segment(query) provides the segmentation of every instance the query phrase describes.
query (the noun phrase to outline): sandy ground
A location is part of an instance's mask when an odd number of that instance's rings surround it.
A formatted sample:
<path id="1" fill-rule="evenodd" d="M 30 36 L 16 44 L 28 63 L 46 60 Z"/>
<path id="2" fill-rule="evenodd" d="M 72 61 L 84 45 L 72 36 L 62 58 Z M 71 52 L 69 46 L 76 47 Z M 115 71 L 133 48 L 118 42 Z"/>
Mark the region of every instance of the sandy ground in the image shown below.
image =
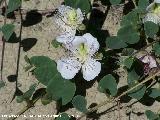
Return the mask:
<path id="1" fill-rule="evenodd" d="M 29 38 L 37 38 L 37 43 L 29 51 L 25 52 L 21 48 L 19 68 L 18 85 L 20 90 L 25 91 L 29 88 L 30 85 L 37 82 L 35 78 L 29 73 L 24 70 L 26 63 L 23 56 L 27 55 L 30 57 L 36 55 L 43 55 L 48 56 L 56 61 L 61 54 L 61 51 L 50 46 L 50 42 L 58 35 L 58 29 L 51 18 L 43 17 L 41 22 L 33 26 L 27 27 L 22 27 L 22 39 Z M 16 102 L 16 100 L 11 101 L 15 91 L 15 82 L 8 82 L 7 76 L 16 74 L 17 61 L 18 57 L 18 43 L 10 44 L 12 43 L 7 43 L 5 49 L 4 63 L 3 76 L 6 86 L 0 90 L 0 120 L 7 120 L 7 118 L 2 118 L 1 114 L 2 115 L 9 115 L 14 114 L 21 110 L 25 105 L 25 103 L 20 104 Z M 145 109 L 151 109 L 156 112 L 158 109 L 157 107 L 158 103 L 156 102 L 151 106 L 145 106 L 140 103 L 136 103 L 131 106 L 127 106 L 137 101 L 136 100 L 132 100 L 127 103 L 120 105 L 120 109 L 117 111 L 117 107 L 108 111 L 105 111 L 114 104 L 110 104 L 99 109 L 96 118 L 86 118 L 89 120 L 136 120 L 134 119 L 141 120 L 148 120 L 144 114 Z M 121 8 L 117 13 L 115 8 L 110 9 L 103 26 L 103 30 L 108 30 L 110 35 L 116 35 L 117 31 L 119 27 L 119 22 L 121 18 L 122 12 Z M 55 1 L 47 0 L 33 0 L 35 1 L 30 0 L 30 1 L 23 2 L 22 8 L 27 9 L 54 9 L 61 4 L 62 0 L 53 0 Z M 56 102 L 52 102 L 52 103 L 45 106 L 42 105 L 40 101 L 38 101 L 35 106 L 24 113 L 25 116 L 34 115 L 52 115 L 56 114 L 55 103 Z M 108 98 L 104 94 L 97 91 L 97 82 L 95 82 L 91 88 L 87 89 L 86 93 L 87 105 L 88 106 L 93 103 L 99 103 L 103 101 Z M 39 118 L 32 118 L 28 117 L 26 118 L 21 116 L 16 120 L 53 120 L 53 118 L 47 118 L 43 117 Z M 80 113 L 73 108 L 66 111 L 71 115 L 80 115 Z M 20 24 L 19 26 L 18 21 L 8 20 L 6 22 L 14 22 L 16 26 L 16 32 L 18 35 Z M 124 76 L 121 76 L 120 83 L 119 81 L 119 86 L 122 86 L 126 84 L 126 80 Z M 2 50 L 2 43 L 0 48 Z M 119 74 L 122 75 L 123 73 Z"/>

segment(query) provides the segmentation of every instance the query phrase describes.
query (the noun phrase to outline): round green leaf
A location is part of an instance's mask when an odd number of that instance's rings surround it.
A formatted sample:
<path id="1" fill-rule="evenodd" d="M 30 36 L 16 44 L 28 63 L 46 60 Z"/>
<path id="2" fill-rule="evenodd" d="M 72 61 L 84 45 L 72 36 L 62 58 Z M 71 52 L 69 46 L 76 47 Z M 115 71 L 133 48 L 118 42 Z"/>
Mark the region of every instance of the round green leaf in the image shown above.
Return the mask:
<path id="1" fill-rule="evenodd" d="M 127 81 L 129 85 L 133 85 L 134 84 L 139 80 L 139 76 L 134 69 L 128 72 L 128 76 Z"/>
<path id="2" fill-rule="evenodd" d="M 16 99 L 17 103 L 22 103 L 25 99 L 24 100 L 23 96 L 16 96 Z"/>
<path id="3" fill-rule="evenodd" d="M 139 19 L 138 14 L 136 11 L 132 10 L 132 11 L 127 14 L 128 15 L 123 16 L 122 20 L 121 21 L 121 26 L 123 26 L 132 25 L 136 27 L 138 23 Z"/>
<path id="4" fill-rule="evenodd" d="M 110 0 L 110 3 L 113 5 L 119 4 L 121 1 L 122 0 Z"/>
<path id="5" fill-rule="evenodd" d="M 50 57 L 42 56 L 34 56 L 30 58 L 30 60 L 31 64 L 35 66 L 36 67 L 47 66 L 45 65 L 53 64 L 54 61 L 49 58 Z"/>
<path id="6" fill-rule="evenodd" d="M 104 91 L 108 89 L 113 97 L 114 96 L 117 94 L 117 84 L 115 78 L 110 74 L 105 76 L 100 80 L 100 81 L 98 86 L 99 90 Z"/>
<path id="7" fill-rule="evenodd" d="M 51 96 L 50 96 L 47 94 L 45 94 L 41 99 L 42 104 L 45 105 L 46 105 L 52 102 L 52 100 Z"/>
<path id="8" fill-rule="evenodd" d="M 21 5 L 21 0 L 9 0 L 7 12 L 7 14 L 14 11 L 14 10 L 18 9 Z"/>
<path id="9" fill-rule="evenodd" d="M 129 57 L 124 60 L 124 64 L 129 70 L 131 68 L 134 61 L 134 58 L 130 57 Z"/>
<path id="10" fill-rule="evenodd" d="M 159 116 L 150 110 L 146 110 L 145 113 L 146 115 L 149 120 L 155 120 L 159 118 Z"/>
<path id="11" fill-rule="evenodd" d="M 38 81 L 47 86 L 50 80 L 52 80 L 58 72 L 55 65 L 53 64 L 47 64 L 46 66 L 38 67 L 34 70 L 34 74 Z"/>
<path id="12" fill-rule="evenodd" d="M 87 112 L 87 107 L 86 109 L 87 102 L 83 96 L 78 95 L 74 97 L 72 101 L 73 106 L 78 110 L 81 112 L 85 112 L 83 113 Z"/>
<path id="13" fill-rule="evenodd" d="M 159 56 L 160 54 L 160 43 L 155 43 L 153 47 L 153 52 L 154 50 L 155 54 Z"/>
<path id="14" fill-rule="evenodd" d="M 160 27 L 156 24 L 150 21 L 148 21 L 144 23 L 144 28 L 146 35 L 152 38 L 153 38 L 156 33 L 158 32 L 159 28 Z"/>
<path id="15" fill-rule="evenodd" d="M 37 84 L 34 84 L 30 86 L 29 90 L 24 93 L 23 94 L 23 95 L 19 96 L 18 95 L 16 99 L 18 103 L 20 103 L 26 100 L 30 100 L 31 97 L 35 91 L 35 90 L 37 86 Z"/>
<path id="16" fill-rule="evenodd" d="M 64 0 L 66 5 L 77 9 L 78 8 L 79 8 L 84 12 L 87 14 L 89 12 L 91 7 L 90 0 Z"/>
<path id="17" fill-rule="evenodd" d="M 137 43 L 140 39 L 139 35 L 135 29 L 134 30 L 134 26 L 130 25 L 126 25 L 128 26 L 125 26 L 119 29 L 118 34 L 117 32 L 117 37 L 122 40 L 129 44 L 133 44 Z"/>
<path id="18" fill-rule="evenodd" d="M 56 40 L 52 40 L 52 43 L 51 43 L 54 48 L 58 48 L 58 47 L 62 46 L 62 43 L 60 43 Z"/>
<path id="19" fill-rule="evenodd" d="M 151 88 L 149 96 L 153 98 L 156 98 L 160 96 L 160 89 L 156 88 Z"/>
<path id="20" fill-rule="evenodd" d="M 63 113 L 59 115 L 57 119 L 56 117 L 56 120 L 70 120 L 69 114 L 68 116 L 66 113 Z"/>
<path id="21" fill-rule="evenodd" d="M 12 24 L 6 24 L 2 26 L 2 30 L 1 28 L 3 34 L 6 41 L 8 41 L 12 34 L 13 34 L 15 26 Z"/>
<path id="22" fill-rule="evenodd" d="M 138 100 L 140 100 L 144 95 L 146 90 L 146 86 L 144 85 L 142 85 L 136 88 L 127 94 L 129 95 L 129 96 Z"/>
<path id="23" fill-rule="evenodd" d="M 34 70 L 34 74 L 38 81 L 47 86 L 49 81 L 53 79 L 56 74 L 58 74 L 57 67 L 56 68 L 56 63 L 54 61 L 47 57 L 43 56 L 35 56 L 30 59 L 31 64 L 35 66 L 37 68 Z"/>
<path id="24" fill-rule="evenodd" d="M 113 37 L 108 37 L 106 40 L 106 46 L 111 49 L 118 49 L 127 47 L 127 45 L 123 40 L 119 39 L 115 36 L 111 36 Z"/>
<path id="25" fill-rule="evenodd" d="M 138 9 L 143 12 L 145 12 L 147 7 L 149 4 L 149 0 L 139 0 L 138 3 Z"/>
<path id="26" fill-rule="evenodd" d="M 67 103 L 71 101 L 75 93 L 76 89 L 76 88 L 75 84 L 70 81 L 71 80 L 66 80 L 62 78 L 60 74 L 58 74 L 54 76 L 49 82 L 47 88 L 47 92 L 50 96 L 51 95 L 53 100 L 61 100 L 62 104 L 62 105 L 66 105 Z"/>

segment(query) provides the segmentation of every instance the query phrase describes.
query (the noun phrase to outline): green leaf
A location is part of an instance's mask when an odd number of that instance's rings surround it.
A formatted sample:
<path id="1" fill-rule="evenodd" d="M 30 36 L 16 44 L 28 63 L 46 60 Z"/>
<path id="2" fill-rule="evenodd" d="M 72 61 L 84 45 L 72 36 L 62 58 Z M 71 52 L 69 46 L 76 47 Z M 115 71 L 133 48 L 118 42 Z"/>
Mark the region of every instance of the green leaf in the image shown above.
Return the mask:
<path id="1" fill-rule="evenodd" d="M 134 69 L 128 72 L 128 76 L 127 81 L 129 85 L 133 85 L 133 84 L 137 83 L 140 77 L 139 76 Z"/>
<path id="2" fill-rule="evenodd" d="M 151 88 L 149 96 L 153 98 L 156 98 L 160 96 L 160 89 L 156 88 Z"/>
<path id="3" fill-rule="evenodd" d="M 23 95 L 19 96 L 18 95 L 16 99 L 18 103 L 20 103 L 24 101 L 25 100 L 29 100 L 35 91 L 35 90 L 37 86 L 37 84 L 34 84 L 30 86 L 29 90 L 24 93 Z"/>
<path id="4" fill-rule="evenodd" d="M 39 67 L 49 65 L 47 64 L 52 64 L 54 61 L 49 58 L 45 56 L 34 56 L 30 58 L 30 60 L 31 64 L 35 66 L 35 67 Z"/>
<path id="5" fill-rule="evenodd" d="M 55 63 L 54 62 L 51 64 L 46 64 L 46 66 L 37 67 L 34 71 L 34 74 L 38 81 L 47 86 L 50 80 L 52 80 L 54 77 L 58 72 L 56 68 L 56 65 L 54 65 Z"/>
<path id="6" fill-rule="evenodd" d="M 1 79 L 0 84 L 0 89 L 5 86 L 5 84 Z"/>
<path id="7" fill-rule="evenodd" d="M 56 120 L 70 120 L 69 114 L 68 116 L 66 113 L 63 113 L 59 115 L 57 119 L 56 117 Z"/>
<path id="8" fill-rule="evenodd" d="M 43 56 L 35 56 L 30 59 L 31 63 L 32 64 L 37 68 L 34 70 L 34 74 L 38 81 L 47 86 L 49 81 L 53 79 L 56 74 L 58 73 L 57 69 L 56 64 L 54 61 L 47 57 Z"/>
<path id="9" fill-rule="evenodd" d="M 129 96 L 138 100 L 140 100 L 144 95 L 146 90 L 146 86 L 144 85 L 140 85 L 140 86 L 135 88 L 135 89 L 128 93 Z M 133 86 L 134 86 L 134 85 L 133 84 Z M 132 86 L 131 85 L 131 87 L 132 87 Z"/>
<path id="10" fill-rule="evenodd" d="M 69 80 L 67 80 L 63 79 L 61 75 L 59 74 L 55 75 L 49 82 L 47 88 L 47 93 L 52 96 L 52 99 L 55 100 L 60 100 L 62 101 L 62 105 L 66 105 L 67 103 L 71 101 L 75 93 L 76 89 L 75 83 L 73 83 Z"/>
<path id="11" fill-rule="evenodd" d="M 34 70 L 34 74 L 38 81 L 39 81 L 43 84 L 47 86 L 47 90 L 48 95 L 50 95 L 53 100 L 60 100 L 62 101 L 62 105 L 64 105 L 71 101 L 72 97 L 73 98 L 76 88 L 75 84 L 68 80 L 64 80 L 61 76 L 57 70 L 56 63 L 49 58 L 44 56 L 35 56 L 30 59 L 32 65 L 36 66 L 36 69 Z"/>
<path id="12" fill-rule="evenodd" d="M 12 24 L 6 24 L 2 26 L 2 32 L 6 41 L 8 41 L 12 34 L 13 34 L 15 26 Z"/>
<path id="13" fill-rule="evenodd" d="M 117 32 L 117 37 L 122 40 L 126 42 L 126 43 L 133 44 L 137 43 L 140 39 L 139 34 L 138 33 L 132 25 L 128 25 L 126 26 L 125 26 L 119 29 L 118 34 Z"/>
<path id="14" fill-rule="evenodd" d="M 14 10 L 18 9 L 21 5 L 21 0 L 9 0 L 7 12 L 7 14 L 14 11 Z"/>
<path id="15" fill-rule="evenodd" d="M 79 8 L 84 12 L 87 14 L 90 10 L 91 8 L 90 0 L 64 0 L 64 1 L 66 5 L 77 9 L 78 8 Z"/>
<path id="16" fill-rule="evenodd" d="M 86 113 L 87 111 L 87 107 L 86 109 L 87 102 L 83 96 L 78 95 L 74 97 L 72 101 L 73 106 L 78 110 L 81 112 Z"/>
<path id="17" fill-rule="evenodd" d="M 16 99 L 17 103 L 20 103 L 24 101 L 25 99 L 24 100 L 23 96 L 17 96 Z"/>
<path id="18" fill-rule="evenodd" d="M 113 97 L 114 96 L 117 94 L 117 84 L 115 78 L 110 74 L 109 74 L 105 76 L 100 80 L 98 87 L 100 91 L 104 91 L 108 89 Z"/>
<path id="19" fill-rule="evenodd" d="M 24 57 L 25 62 L 31 64 L 30 61 L 30 60 L 26 54 Z"/>
<path id="20" fill-rule="evenodd" d="M 121 1 L 122 0 L 110 0 L 110 3 L 113 5 L 119 4 Z"/>
<path id="21" fill-rule="evenodd" d="M 158 32 L 159 28 L 160 27 L 156 24 L 150 21 L 148 21 L 144 23 L 144 28 L 145 32 L 148 37 L 153 38 L 156 33 Z"/>
<path id="22" fill-rule="evenodd" d="M 46 94 L 41 98 L 41 101 L 44 106 L 45 105 L 46 105 L 52 102 L 52 99 L 50 95 Z"/>
<path id="23" fill-rule="evenodd" d="M 35 91 L 35 90 L 37 86 L 36 82 L 35 84 L 31 85 L 28 91 L 23 94 L 23 96 L 25 99 L 29 99 Z"/>
<path id="24" fill-rule="evenodd" d="M 119 39 L 115 36 L 111 36 L 113 37 L 108 37 L 106 41 L 106 46 L 111 49 L 118 49 L 127 47 L 127 45 L 123 40 Z M 116 44 L 115 45 L 115 43 L 116 43 Z"/>
<path id="25" fill-rule="evenodd" d="M 149 0 L 139 0 L 138 3 L 138 9 L 139 9 L 143 12 L 144 11 L 145 12 L 147 7 L 149 4 Z"/>
<path id="26" fill-rule="evenodd" d="M 56 40 L 52 40 L 52 43 L 51 43 L 54 48 L 58 48 L 58 47 L 62 46 L 62 43 L 60 43 Z"/>
<path id="27" fill-rule="evenodd" d="M 124 64 L 129 70 L 131 68 L 134 61 L 134 58 L 130 57 L 129 57 L 124 60 Z"/>
<path id="28" fill-rule="evenodd" d="M 132 25 L 136 27 L 138 23 L 139 19 L 138 17 L 138 13 L 136 11 L 132 10 L 132 11 L 127 14 L 128 15 L 123 16 L 122 20 L 121 21 L 121 26 L 123 26 Z"/>
<path id="29" fill-rule="evenodd" d="M 153 50 L 158 57 L 160 54 L 160 43 L 158 42 L 159 43 L 155 43 L 153 47 Z"/>
<path id="30" fill-rule="evenodd" d="M 159 118 L 159 116 L 150 110 L 146 110 L 145 113 L 146 115 L 149 120 L 155 120 Z"/>

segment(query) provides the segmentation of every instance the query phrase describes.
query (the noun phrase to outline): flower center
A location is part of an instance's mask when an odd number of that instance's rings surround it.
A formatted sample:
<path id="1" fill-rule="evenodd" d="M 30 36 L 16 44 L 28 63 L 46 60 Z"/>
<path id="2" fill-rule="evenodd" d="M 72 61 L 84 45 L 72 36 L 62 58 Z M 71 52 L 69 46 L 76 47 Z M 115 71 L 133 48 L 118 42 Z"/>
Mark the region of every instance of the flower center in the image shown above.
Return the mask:
<path id="1" fill-rule="evenodd" d="M 72 9 L 74 10 L 70 10 L 70 12 L 68 14 L 68 18 L 69 24 L 75 26 L 77 23 L 77 14 L 76 10 Z"/>
<path id="2" fill-rule="evenodd" d="M 160 6 L 156 4 L 154 8 L 154 11 L 152 11 L 156 14 L 160 14 Z"/>
<path id="3" fill-rule="evenodd" d="M 87 46 L 83 43 L 81 43 L 78 50 L 78 56 L 77 56 L 80 62 L 82 62 L 82 63 L 86 61 L 88 55 Z"/>

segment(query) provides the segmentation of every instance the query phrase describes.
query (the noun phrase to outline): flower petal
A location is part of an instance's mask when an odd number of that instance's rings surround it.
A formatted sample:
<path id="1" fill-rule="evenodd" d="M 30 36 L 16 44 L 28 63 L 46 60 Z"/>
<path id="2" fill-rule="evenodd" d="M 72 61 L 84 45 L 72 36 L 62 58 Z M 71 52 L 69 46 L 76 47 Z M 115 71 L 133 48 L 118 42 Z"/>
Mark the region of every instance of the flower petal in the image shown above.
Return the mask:
<path id="1" fill-rule="evenodd" d="M 69 6 L 61 5 L 62 6 L 58 7 L 57 12 L 54 16 L 54 18 L 53 16 L 54 20 L 57 24 L 59 26 L 63 29 L 66 29 L 66 27 L 71 27 L 72 29 L 76 29 L 81 23 L 82 25 L 82 21 L 84 20 L 83 14 L 81 10 L 82 9 L 77 8 L 79 9 L 76 10 L 73 8 Z M 77 12 L 76 13 L 75 19 L 76 21 L 72 23 L 69 18 L 69 14 L 73 11 Z"/>
<path id="2" fill-rule="evenodd" d="M 65 59 L 65 58 L 57 61 L 57 70 L 61 73 L 62 77 L 66 79 L 70 79 L 74 78 L 74 77 L 79 70 L 80 70 L 81 66 L 81 65 L 76 59 L 72 58 L 67 58 Z"/>
<path id="3" fill-rule="evenodd" d="M 148 12 L 153 10 L 155 5 L 155 2 L 151 3 L 148 7 L 147 5 L 146 11 L 148 11 Z"/>
<path id="4" fill-rule="evenodd" d="M 157 64 L 156 60 L 151 56 L 149 56 L 149 60 L 150 62 L 149 67 L 152 68 L 158 67 Z"/>
<path id="5" fill-rule="evenodd" d="M 71 43 L 71 44 L 66 45 L 67 49 L 68 49 L 72 52 L 76 54 L 78 52 L 79 46 L 81 43 L 85 43 L 87 41 L 81 36 L 75 36 Z"/>
<path id="6" fill-rule="evenodd" d="M 147 13 L 143 20 L 143 22 L 151 21 L 152 22 L 156 24 L 159 24 L 160 22 L 160 18 L 155 14 L 151 13 Z"/>
<path id="7" fill-rule="evenodd" d="M 154 0 L 155 3 L 160 3 L 160 0 Z"/>
<path id="8" fill-rule="evenodd" d="M 90 33 L 87 33 L 82 36 L 86 39 L 87 44 L 89 51 L 88 49 L 89 54 L 93 55 L 94 53 L 98 51 L 99 47 L 99 42 L 98 44 L 97 38 L 93 37 Z"/>
<path id="9" fill-rule="evenodd" d="M 81 9 L 78 8 L 77 11 L 77 21 L 78 19 L 77 23 L 80 24 L 82 24 L 82 22 L 84 19 L 83 14 L 81 10 Z"/>
<path id="10" fill-rule="evenodd" d="M 57 24 L 61 27 L 63 27 L 67 25 L 68 21 L 67 17 L 66 17 L 68 12 L 74 8 L 72 8 L 68 6 L 62 5 L 58 7 L 57 12 L 54 16 L 54 19 Z"/>
<path id="11" fill-rule="evenodd" d="M 99 72 L 100 74 L 101 68 L 101 63 L 95 60 L 90 58 L 89 60 L 88 58 L 88 62 L 87 60 L 82 67 L 83 78 L 88 81 L 93 80 L 97 75 L 98 77 Z"/>
<path id="12" fill-rule="evenodd" d="M 139 59 L 144 63 L 149 63 L 149 56 L 147 55 L 144 56 Z"/>
<path id="13" fill-rule="evenodd" d="M 71 42 L 74 38 L 75 37 L 73 33 L 72 35 L 70 32 L 65 32 L 63 33 L 59 36 L 56 37 L 56 39 L 58 42 L 66 44 Z"/>

